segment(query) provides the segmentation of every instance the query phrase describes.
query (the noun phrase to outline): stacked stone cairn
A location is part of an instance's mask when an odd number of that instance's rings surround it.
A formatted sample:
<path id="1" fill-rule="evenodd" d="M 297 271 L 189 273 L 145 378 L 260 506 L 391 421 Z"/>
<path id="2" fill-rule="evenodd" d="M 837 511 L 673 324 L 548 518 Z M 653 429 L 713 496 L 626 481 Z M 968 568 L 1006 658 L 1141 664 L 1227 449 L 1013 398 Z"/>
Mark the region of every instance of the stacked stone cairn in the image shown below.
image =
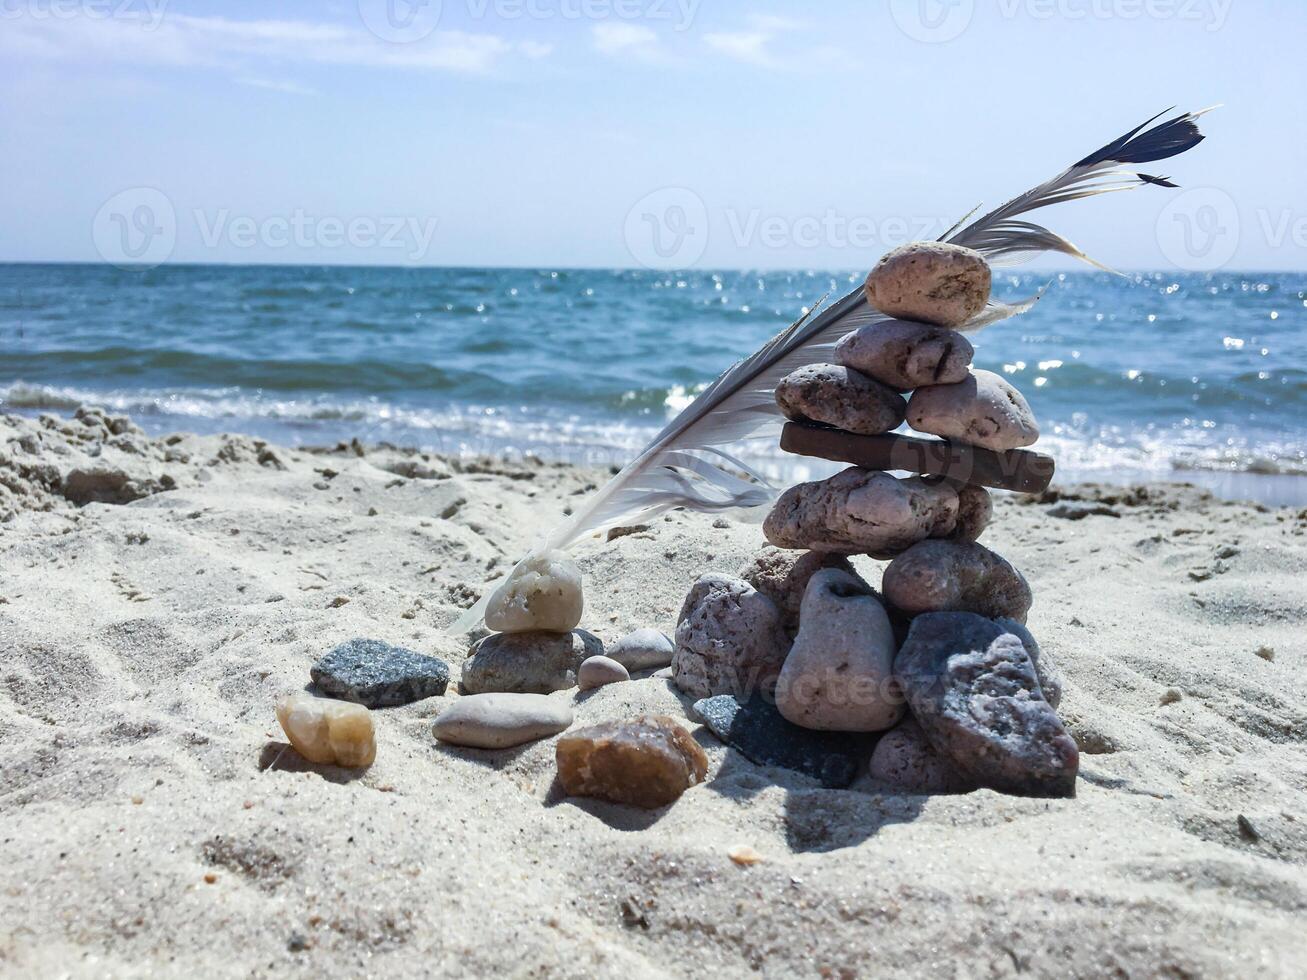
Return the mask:
<path id="1" fill-rule="evenodd" d="M 942 243 L 915 243 L 889 252 L 868 275 L 865 292 L 870 306 L 893 319 L 867 324 L 846 335 L 835 348 L 835 363 L 801 367 L 778 383 L 775 400 L 794 428 L 836 437 L 920 440 L 887 434 L 902 424 L 946 442 L 931 458 L 955 461 L 905 478 L 855 465 L 828 479 L 796 485 L 782 494 L 763 524 L 771 546 L 735 576 L 705 575 L 692 587 L 680 614 L 673 665 L 674 684 L 698 700 L 694 710 L 718 736 L 760 764 L 789 766 L 837 787 L 860 777 L 911 792 L 958 792 L 981 787 L 1030 796 L 1074 796 L 1078 751 L 1055 712 L 1062 691 L 1058 674 L 1024 625 L 1033 600 L 1030 587 L 1017 568 L 979 542 L 994 513 L 990 491 L 975 482 L 977 457 L 989 460 L 988 472 L 1020 470 L 1020 449 L 1036 442 L 1039 431 L 1026 399 L 1000 375 L 971 367 L 973 346 L 957 328 L 981 313 L 990 298 L 991 271 L 979 252 Z M 848 560 L 858 554 L 886 561 L 880 595 L 859 576 Z"/>
<path id="2" fill-rule="evenodd" d="M 860 327 L 838 342 L 835 363 L 805 366 L 782 380 L 775 394 L 788 419 L 783 448 L 851 462 L 882 457 L 896 465 L 855 465 L 828 479 L 794 486 L 780 497 L 763 525 L 769 546 L 735 576 L 701 576 L 684 600 L 674 641 L 653 629 L 637 630 L 610 647 L 578 626 L 584 611 L 581 572 L 561 551 L 538 552 L 520 563 L 487 601 L 486 627 L 462 664 L 459 696 L 446 700 L 432 727 L 438 741 L 465 750 L 501 750 L 552 737 L 562 791 L 645 808 L 668 806 L 707 776 L 707 756 L 685 727 L 668 716 L 644 715 L 573 729 L 573 708 L 595 688 L 629 680 L 632 672 L 665 667 L 677 689 L 695 698 L 694 712 L 717 737 L 760 765 L 790 768 L 837 788 L 861 779 L 907 792 L 962 792 L 980 787 L 1032 796 L 1073 796 L 1078 762 L 1077 749 L 1055 712 L 1062 691 L 1058 674 L 1024 625 L 1033 597 L 1022 574 L 979 542 L 994 512 L 986 484 L 1010 487 L 1039 430 L 1023 397 L 1001 377 L 971 367 L 972 345 L 955 329 L 981 312 L 990 297 L 990 270 L 978 252 L 924 242 L 890 252 L 867 277 L 869 304 L 893 319 Z M 451 671 L 443 660 L 370 639 L 355 639 L 332 649 L 311 668 L 314 691 L 281 699 L 277 716 L 293 748 L 310 763 L 362 769 L 373 764 L 379 751 L 371 711 L 446 696 Z M 849 563 L 857 554 L 888 561 L 878 594 Z M 900 456 L 865 449 L 868 438 L 913 450 Z M 904 422 L 935 441 L 890 434 Z"/>
<path id="3" fill-rule="evenodd" d="M 581 571 L 562 551 L 535 552 L 522 562 L 490 597 L 485 616 L 487 629 L 496 630 L 476 643 L 462 666 L 461 697 L 438 715 L 433 727 L 434 736 L 444 743 L 482 749 L 503 749 L 564 733 L 554 746 L 560 784 L 567 795 L 591 797 L 644 808 L 667 806 L 707 776 L 707 757 L 685 728 L 668 716 L 646 715 L 606 722 L 573 731 L 573 689 L 583 692 L 630 680 L 630 672 L 669 665 L 672 651 L 671 640 L 654 630 L 640 630 L 617 641 L 607 656 L 602 641 L 579 627 L 584 608 Z"/>

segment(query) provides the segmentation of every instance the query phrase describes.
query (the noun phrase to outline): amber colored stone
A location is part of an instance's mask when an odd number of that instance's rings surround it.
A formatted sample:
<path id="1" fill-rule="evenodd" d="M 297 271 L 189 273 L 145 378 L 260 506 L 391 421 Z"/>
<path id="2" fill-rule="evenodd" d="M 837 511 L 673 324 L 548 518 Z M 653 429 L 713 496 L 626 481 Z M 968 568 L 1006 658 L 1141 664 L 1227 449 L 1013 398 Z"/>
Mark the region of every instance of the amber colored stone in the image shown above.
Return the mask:
<path id="1" fill-rule="evenodd" d="M 569 796 L 587 796 L 649 809 L 665 806 L 676 801 L 687 788 L 704 780 L 707 773 L 707 756 L 686 730 L 669 717 L 647 715 L 623 721 L 606 722 L 569 733 L 560 738 L 556 747 L 556 759 L 563 788 Z"/>
<path id="2" fill-rule="evenodd" d="M 276 706 L 277 717 L 292 746 L 308 761 L 318 764 L 332 764 L 349 768 L 362 768 L 373 764 L 376 752 L 374 728 L 370 712 L 361 704 L 300 694 L 282 698 Z"/>

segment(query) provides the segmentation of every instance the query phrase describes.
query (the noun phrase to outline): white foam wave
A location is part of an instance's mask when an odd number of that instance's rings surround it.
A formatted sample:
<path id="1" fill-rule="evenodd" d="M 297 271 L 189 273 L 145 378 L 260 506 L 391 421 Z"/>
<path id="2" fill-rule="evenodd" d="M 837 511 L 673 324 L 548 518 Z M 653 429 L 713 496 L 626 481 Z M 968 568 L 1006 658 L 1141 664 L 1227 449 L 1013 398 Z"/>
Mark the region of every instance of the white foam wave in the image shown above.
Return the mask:
<path id="1" fill-rule="evenodd" d="M 16 382 L 0 389 L 0 409 L 14 411 L 70 411 L 86 403 L 131 416 L 149 430 L 243 431 L 295 444 L 320 444 L 355 436 L 366 442 L 391 442 L 448 454 L 529 456 L 594 465 L 621 465 L 648 442 L 660 427 L 655 419 L 643 424 L 609 418 L 585 417 L 558 409 L 524 406 L 447 404 L 427 407 L 398 404 L 375 398 L 344 399 L 325 395 L 289 399 L 232 387 L 170 391 L 111 390 L 100 391 Z M 1188 473 L 1235 473 L 1307 476 L 1307 450 L 1280 443 L 1232 444 L 1229 439 L 1190 429 L 1152 429 L 1136 433 L 1074 425 L 1049 425 L 1037 448 L 1056 457 L 1060 480 L 1111 480 L 1123 472 L 1142 479 L 1174 479 Z M 741 456 L 779 483 L 818 478 L 834 471 L 822 463 L 782 454 L 774 443 L 752 441 L 737 447 Z M 680 389 L 667 396 L 670 414 L 689 402 L 697 392 Z"/>

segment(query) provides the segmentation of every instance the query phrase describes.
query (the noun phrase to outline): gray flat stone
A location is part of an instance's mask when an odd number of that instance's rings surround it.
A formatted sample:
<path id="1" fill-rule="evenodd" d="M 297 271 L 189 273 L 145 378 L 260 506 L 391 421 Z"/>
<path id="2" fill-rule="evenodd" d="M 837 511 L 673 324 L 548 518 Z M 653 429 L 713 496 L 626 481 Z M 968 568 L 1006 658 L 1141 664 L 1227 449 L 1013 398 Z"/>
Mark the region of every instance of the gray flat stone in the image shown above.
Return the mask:
<path id="1" fill-rule="evenodd" d="M 1042 797 L 1074 797 L 1079 758 L 1078 748 L 1042 692 L 1033 660 L 1021 636 L 1009 628 L 970 612 L 928 613 L 917 617 L 895 662 L 894 675 L 907 698 L 913 716 L 936 751 L 947 757 L 962 774 L 980 786 L 1015 795 Z"/>
<path id="2" fill-rule="evenodd" d="M 339 645 L 319 660 L 309 671 L 314 683 L 320 691 L 332 697 L 362 704 L 372 708 L 395 706 L 445 694 L 450 677 L 450 669 L 443 660 L 373 639 L 356 638 Z"/>
<path id="3" fill-rule="evenodd" d="M 460 697 L 439 714 L 433 725 L 433 734 L 440 741 L 463 746 L 490 749 L 502 749 L 549 737 L 567 729 L 573 722 L 572 708 L 566 699 L 535 694 L 505 693 L 489 693 Z"/>
<path id="4" fill-rule="evenodd" d="M 659 630 L 651 628 L 641 628 L 615 641 L 606 651 L 605 655 L 621 664 L 631 672 L 670 666 L 675 648 L 673 641 Z"/>

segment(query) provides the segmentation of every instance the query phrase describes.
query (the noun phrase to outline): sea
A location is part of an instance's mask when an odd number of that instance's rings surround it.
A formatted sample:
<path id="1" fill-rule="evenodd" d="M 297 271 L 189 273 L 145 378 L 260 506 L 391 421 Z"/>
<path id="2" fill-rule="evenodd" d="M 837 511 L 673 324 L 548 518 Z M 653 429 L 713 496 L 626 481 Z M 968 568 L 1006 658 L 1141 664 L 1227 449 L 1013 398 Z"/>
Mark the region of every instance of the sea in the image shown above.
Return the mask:
<path id="1" fill-rule="evenodd" d="M 353 437 L 453 454 L 539 458 L 620 466 L 717 375 L 817 303 L 856 288 L 865 272 L 823 270 L 654 272 L 649 270 L 176 265 L 137 270 L 100 264 L 0 264 L 0 412 L 66 413 L 88 403 L 130 415 L 149 431 L 241 432 L 295 445 L 330 445 Z M 1303 506 L 1307 497 L 1307 273 L 1058 272 L 996 271 L 995 293 L 1006 300 L 1045 290 L 1034 310 L 974 334 L 976 365 L 1001 373 L 1025 394 L 1042 426 L 1039 448 L 1056 456 L 1060 481 L 1186 480 L 1227 497 Z M 783 478 L 791 461 L 769 443 L 747 446 L 749 456 Z"/>

